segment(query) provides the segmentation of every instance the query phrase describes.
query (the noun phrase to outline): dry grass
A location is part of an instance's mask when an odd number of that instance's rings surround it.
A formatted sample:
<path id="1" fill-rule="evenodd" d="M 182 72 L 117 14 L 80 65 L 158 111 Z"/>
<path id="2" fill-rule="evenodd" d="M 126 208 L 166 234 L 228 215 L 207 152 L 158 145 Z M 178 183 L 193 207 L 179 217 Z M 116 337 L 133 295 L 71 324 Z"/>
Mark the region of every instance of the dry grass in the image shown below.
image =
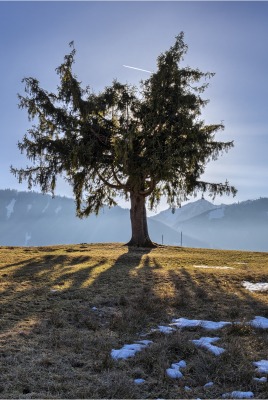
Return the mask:
<path id="1" fill-rule="evenodd" d="M 268 358 L 268 344 L 267 331 L 253 329 L 245 323 L 258 315 L 268 317 L 268 304 L 267 293 L 252 293 L 240 286 L 243 280 L 254 282 L 268 282 L 268 253 L 261 253 L 180 248 L 161 246 L 153 250 L 131 249 L 119 244 L 108 244 L 83 245 L 31 248 L 0 248 L 1 331 L 0 336 L 0 398 L 40 398 L 44 399 L 71 398 L 220 398 L 222 393 L 238 390 L 252 390 L 257 398 L 268 398 L 267 383 L 256 383 L 252 378 L 256 376 L 252 362 Z M 181 330 L 167 336 L 156 331 L 146 336 L 154 343 L 131 359 L 114 361 L 110 356 L 111 350 L 140 339 L 158 325 L 170 323 L 172 318 L 180 317 L 212 320 L 241 321 L 240 325 L 231 325 L 215 333 L 194 329 Z M 220 336 L 221 340 L 216 343 L 227 351 L 218 357 L 196 347 L 190 341 L 202 336 Z M 164 370 L 179 359 L 185 359 L 187 366 L 182 380 L 170 380 Z M 234 267 L 232 269 L 201 269 L 198 265 Z M 134 385 L 134 378 L 145 378 L 145 384 Z M 208 381 L 214 381 L 214 386 L 207 389 L 202 388 Z M 184 390 L 185 386 L 192 387 L 191 393 Z"/>

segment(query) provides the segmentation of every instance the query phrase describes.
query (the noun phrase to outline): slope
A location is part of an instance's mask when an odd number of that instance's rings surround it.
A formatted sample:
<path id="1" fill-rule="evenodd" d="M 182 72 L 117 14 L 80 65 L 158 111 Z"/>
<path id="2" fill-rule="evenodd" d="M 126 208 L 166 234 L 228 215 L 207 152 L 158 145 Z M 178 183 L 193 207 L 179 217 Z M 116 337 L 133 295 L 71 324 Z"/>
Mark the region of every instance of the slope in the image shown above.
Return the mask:
<path id="1" fill-rule="evenodd" d="M 200 239 L 206 243 L 208 248 L 235 249 L 259 251 L 268 251 L 268 244 L 267 240 L 268 234 L 268 198 L 261 198 L 256 200 L 249 200 L 244 202 L 227 205 L 220 205 L 216 206 L 204 200 L 200 200 L 186 205 L 181 208 L 176 210 L 174 215 L 169 209 L 152 218 L 161 222 L 186 235 L 190 235 L 197 240 Z"/>
<path id="2" fill-rule="evenodd" d="M 82 220 L 76 217 L 75 212 L 75 205 L 73 199 L 57 196 L 54 198 L 48 195 L 44 195 L 32 192 L 19 192 L 12 190 L 0 191 L 0 244 L 12 246 L 39 246 L 61 244 L 81 243 L 116 242 L 127 242 L 130 237 L 130 221 L 129 210 L 117 206 L 110 209 L 107 207 L 103 207 L 98 216 L 92 215 L 87 218 Z M 149 219 L 148 223 L 150 235 L 154 242 L 161 243 L 163 238 L 165 244 L 178 244 L 180 240 L 179 234 L 171 228 L 160 222 Z M 185 235 L 184 240 L 185 245 L 196 247 L 205 247 L 205 243 L 197 239 L 193 239 L 189 236 Z"/>
<path id="3" fill-rule="evenodd" d="M 88 245 L 16 248 L 4 247 L 0 248 L 1 329 L 0 334 L 1 347 L 0 354 L 1 359 L 0 398 L 40 398 L 44 399 L 89 398 L 139 399 L 152 398 L 193 398 L 212 399 L 225 397 L 232 398 L 234 393 L 245 394 L 259 398 L 267 398 L 267 388 L 268 336 L 267 291 L 251 291 L 244 285 L 245 281 L 253 283 L 268 282 L 268 253 L 190 249 L 162 246 L 152 250 L 127 248 L 118 243 Z M 129 358 L 117 356 L 123 352 L 131 354 Z"/>

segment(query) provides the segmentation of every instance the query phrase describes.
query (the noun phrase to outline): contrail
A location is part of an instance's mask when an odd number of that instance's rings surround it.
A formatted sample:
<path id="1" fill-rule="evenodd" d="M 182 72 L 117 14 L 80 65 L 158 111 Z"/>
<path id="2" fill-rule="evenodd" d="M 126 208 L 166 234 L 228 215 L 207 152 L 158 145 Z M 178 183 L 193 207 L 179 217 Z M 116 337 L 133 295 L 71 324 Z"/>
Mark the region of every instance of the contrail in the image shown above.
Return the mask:
<path id="1" fill-rule="evenodd" d="M 150 71 L 143 69 L 130 66 L 126 65 L 123 65 L 123 67 L 129 68 L 141 71 L 146 72 L 151 74 L 153 72 L 151 71 Z"/>

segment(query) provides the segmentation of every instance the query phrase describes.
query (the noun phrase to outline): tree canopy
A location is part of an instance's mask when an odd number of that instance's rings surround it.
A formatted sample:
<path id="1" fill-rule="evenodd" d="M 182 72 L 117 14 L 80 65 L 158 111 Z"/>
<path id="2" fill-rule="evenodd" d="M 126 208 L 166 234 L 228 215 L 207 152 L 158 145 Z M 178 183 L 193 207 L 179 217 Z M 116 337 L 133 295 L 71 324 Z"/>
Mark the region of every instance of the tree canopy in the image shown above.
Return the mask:
<path id="1" fill-rule="evenodd" d="M 76 52 L 72 42 L 70 53 L 64 57 L 64 62 L 56 69 L 60 82 L 55 94 L 41 88 L 38 80 L 31 77 L 24 79 L 26 96 L 19 96 L 19 107 L 27 109 L 29 118 L 34 123 L 17 147 L 33 162 L 31 166 L 19 169 L 10 168 L 20 181 L 27 180 L 30 189 L 35 185 L 40 186 L 43 193 L 50 192 L 54 194 L 58 175 L 63 174 L 72 186 L 77 206 L 77 215 L 81 217 L 98 212 L 103 205 L 111 206 L 116 204 L 118 193 L 131 200 L 132 245 L 149 245 L 150 241 L 147 228 L 145 202 L 147 198 L 150 209 L 158 204 L 162 196 L 166 197 L 168 204 L 172 207 L 178 206 L 191 195 L 198 191 L 207 192 L 212 196 L 227 194 L 235 194 L 236 189 L 227 182 L 221 183 L 204 182 L 200 179 L 208 162 L 214 160 L 233 146 L 233 142 L 220 142 L 215 140 L 215 133 L 225 128 L 221 123 L 206 125 L 201 116 L 202 108 L 209 102 L 201 97 L 208 85 L 207 80 L 215 74 L 181 66 L 187 50 L 182 31 L 177 37 L 173 46 L 157 58 L 157 70 L 153 73 L 137 87 L 114 80 L 111 85 L 96 95 L 89 86 L 83 88 L 73 70 Z"/>

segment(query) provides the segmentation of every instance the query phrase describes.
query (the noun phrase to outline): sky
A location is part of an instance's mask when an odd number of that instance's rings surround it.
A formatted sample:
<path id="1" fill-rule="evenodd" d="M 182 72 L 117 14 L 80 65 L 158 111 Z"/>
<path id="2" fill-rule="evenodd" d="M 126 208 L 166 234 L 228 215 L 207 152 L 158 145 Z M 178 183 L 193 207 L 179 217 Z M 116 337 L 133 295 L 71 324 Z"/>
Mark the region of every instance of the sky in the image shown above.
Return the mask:
<path id="1" fill-rule="evenodd" d="M 44 89 L 55 92 L 58 82 L 55 68 L 62 63 L 64 55 L 70 51 L 69 44 L 73 40 L 77 51 L 74 71 L 84 86 L 89 85 L 96 93 L 112 83 L 115 78 L 122 82 L 138 85 L 141 80 L 149 77 L 149 72 L 123 67 L 127 65 L 150 71 L 156 71 L 156 60 L 159 54 L 173 45 L 176 35 L 183 31 L 188 50 L 183 63 L 204 72 L 216 72 L 203 96 L 210 100 L 202 115 L 206 123 L 224 123 L 226 130 L 216 135 L 216 140 L 228 141 L 234 139 L 234 148 L 214 162 L 209 163 L 202 179 L 213 182 L 228 182 L 237 188 L 238 192 L 235 198 L 224 196 L 216 198 L 215 203 L 230 203 L 268 196 L 268 94 L 268 2 L 248 1 L 244 2 L 196 1 L 134 1 L 72 1 L 48 2 L 32 1 L 0 1 L 0 49 L 1 53 L 0 72 L 1 79 L 0 104 L 1 109 L 0 128 L 1 141 L 0 152 L 0 189 L 27 190 L 27 183 L 19 184 L 10 171 L 10 166 L 23 167 L 30 164 L 16 146 L 30 127 L 26 110 L 19 109 L 17 94 L 24 94 L 23 77 L 36 77 Z M 71 188 L 61 179 L 55 194 L 72 196 Z M 158 212 L 168 207 L 164 199 L 158 208 Z M 121 203 L 126 208 L 130 205 Z"/>

